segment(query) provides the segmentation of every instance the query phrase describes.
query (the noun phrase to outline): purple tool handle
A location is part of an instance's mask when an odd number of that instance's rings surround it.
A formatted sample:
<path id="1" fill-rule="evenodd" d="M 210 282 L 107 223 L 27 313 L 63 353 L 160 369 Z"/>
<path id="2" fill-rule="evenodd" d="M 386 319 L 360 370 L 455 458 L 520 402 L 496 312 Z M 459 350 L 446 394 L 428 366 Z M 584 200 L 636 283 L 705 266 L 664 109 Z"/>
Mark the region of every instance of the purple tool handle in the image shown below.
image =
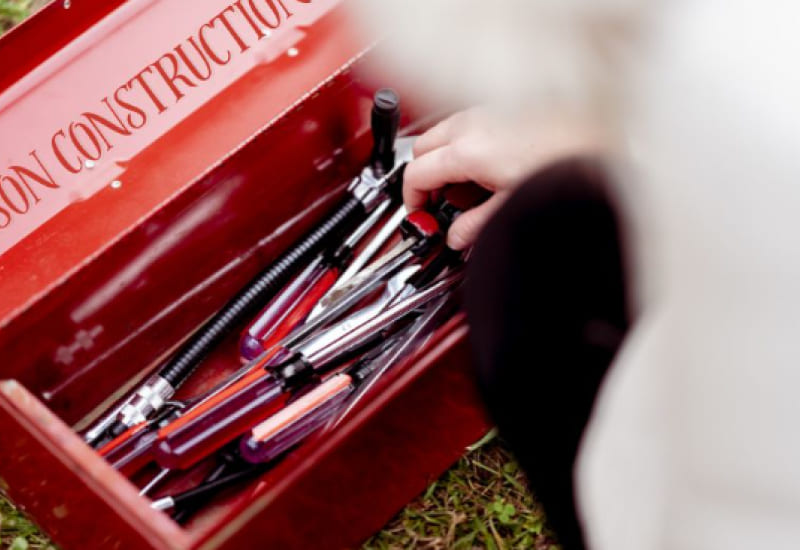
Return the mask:
<path id="1" fill-rule="evenodd" d="M 277 295 L 268 304 L 245 330 L 239 343 L 240 355 L 246 362 L 258 357 L 264 350 L 263 344 L 285 319 L 315 283 L 326 271 L 321 255 L 314 261 Z"/>
<path id="2" fill-rule="evenodd" d="M 240 443 L 240 454 L 245 461 L 255 464 L 268 462 L 278 457 L 285 452 L 300 443 L 320 428 L 324 427 L 335 414 L 340 411 L 353 391 L 353 386 L 349 385 L 343 388 L 333 396 L 288 424 L 268 439 L 260 441 L 252 437 L 252 432 L 244 435 Z"/>

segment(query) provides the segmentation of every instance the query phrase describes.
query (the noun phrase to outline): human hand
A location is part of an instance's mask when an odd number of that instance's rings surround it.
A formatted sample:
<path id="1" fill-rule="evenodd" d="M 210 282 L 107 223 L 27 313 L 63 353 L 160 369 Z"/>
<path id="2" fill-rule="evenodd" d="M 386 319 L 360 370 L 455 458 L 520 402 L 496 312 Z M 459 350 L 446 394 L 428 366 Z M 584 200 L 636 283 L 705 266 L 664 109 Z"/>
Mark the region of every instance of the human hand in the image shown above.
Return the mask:
<path id="1" fill-rule="evenodd" d="M 405 170 L 403 193 L 405 205 L 411 211 L 423 208 L 429 200 L 431 194 L 449 184 L 475 182 L 493 193 L 487 201 L 458 216 L 448 231 L 447 243 L 452 248 L 460 250 L 471 245 L 489 218 L 527 176 L 546 165 L 571 155 L 592 152 L 601 145 L 596 132 L 591 131 L 579 124 L 562 120 L 528 117 L 513 121 L 496 115 L 481 107 L 457 113 L 438 124 L 419 137 L 414 146 L 414 159 Z"/>

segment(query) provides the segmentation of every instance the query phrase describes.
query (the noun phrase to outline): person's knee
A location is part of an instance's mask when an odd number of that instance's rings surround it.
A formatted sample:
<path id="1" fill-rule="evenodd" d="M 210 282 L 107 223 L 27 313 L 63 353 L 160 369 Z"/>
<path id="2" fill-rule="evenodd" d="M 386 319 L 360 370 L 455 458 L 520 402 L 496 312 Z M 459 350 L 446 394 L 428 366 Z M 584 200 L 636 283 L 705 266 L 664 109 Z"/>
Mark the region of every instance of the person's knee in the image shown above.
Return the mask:
<path id="1" fill-rule="evenodd" d="M 572 495 L 572 464 L 601 379 L 625 330 L 625 311 L 621 251 L 617 219 L 595 165 L 575 162 L 556 165 L 535 175 L 525 182 L 487 224 L 475 245 L 468 269 L 466 301 L 479 384 L 492 416 L 526 472 L 542 502 L 567 548 L 583 547 Z"/>
<path id="2" fill-rule="evenodd" d="M 562 363 L 576 361 L 595 347 L 615 349 L 626 324 L 622 260 L 617 217 L 603 185 L 599 170 L 594 164 L 571 162 L 556 165 L 531 177 L 492 218 L 479 238 L 471 258 L 467 287 L 467 307 L 477 359 L 478 375 L 491 400 L 503 399 L 533 377 L 556 390 L 560 384 L 570 384 L 569 366 Z"/>

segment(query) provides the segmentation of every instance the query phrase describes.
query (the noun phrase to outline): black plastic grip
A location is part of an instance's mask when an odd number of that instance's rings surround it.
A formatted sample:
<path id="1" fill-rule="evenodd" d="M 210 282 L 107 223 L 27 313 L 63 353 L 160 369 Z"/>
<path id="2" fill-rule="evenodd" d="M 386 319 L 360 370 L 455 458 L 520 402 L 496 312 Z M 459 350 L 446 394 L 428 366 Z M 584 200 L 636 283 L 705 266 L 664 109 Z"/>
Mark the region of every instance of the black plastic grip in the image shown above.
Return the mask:
<path id="1" fill-rule="evenodd" d="M 350 197 L 334 210 L 328 219 L 308 234 L 296 245 L 280 257 L 248 284 L 216 314 L 198 330 L 190 338 L 158 373 L 163 378 L 174 387 L 179 386 L 215 346 L 237 325 L 260 308 L 309 261 L 332 241 L 339 233 L 348 229 L 365 215 L 364 207 L 357 199 Z"/>
<path id="2" fill-rule="evenodd" d="M 240 463 L 238 471 L 234 471 L 220 476 L 213 480 L 205 481 L 200 485 L 194 488 L 187 490 L 172 497 L 175 507 L 179 510 L 186 505 L 191 506 L 194 502 L 207 499 L 223 489 L 231 486 L 236 483 L 255 476 L 263 471 L 267 468 L 264 464 L 242 467 Z"/>
<path id="3" fill-rule="evenodd" d="M 407 283 L 418 289 L 422 289 L 434 281 L 445 269 L 454 265 L 461 259 L 461 252 L 453 249 L 445 245 L 426 266 L 415 273 L 408 279 Z"/>
<path id="4" fill-rule="evenodd" d="M 373 140 L 373 147 L 370 162 L 373 171 L 377 176 L 381 176 L 389 172 L 395 164 L 395 151 L 394 146 L 400 120 L 399 98 L 396 92 L 385 87 L 375 93 L 371 115 L 371 125 Z"/>

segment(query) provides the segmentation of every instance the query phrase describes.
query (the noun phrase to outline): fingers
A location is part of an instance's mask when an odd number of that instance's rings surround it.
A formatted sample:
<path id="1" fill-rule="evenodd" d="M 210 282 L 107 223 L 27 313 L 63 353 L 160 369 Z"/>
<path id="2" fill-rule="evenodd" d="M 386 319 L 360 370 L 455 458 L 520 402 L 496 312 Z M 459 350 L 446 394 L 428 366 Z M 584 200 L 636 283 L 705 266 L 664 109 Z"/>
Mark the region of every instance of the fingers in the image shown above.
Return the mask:
<path id="1" fill-rule="evenodd" d="M 458 183 L 471 180 L 467 164 L 472 164 L 470 157 L 475 155 L 467 154 L 464 137 L 470 134 L 470 129 L 475 129 L 482 118 L 480 108 L 471 108 L 454 114 L 431 128 L 416 140 L 413 151 L 415 159 L 407 166 L 403 191 L 406 207 L 412 210 L 424 207 L 431 193 L 449 183 Z"/>
<path id="2" fill-rule="evenodd" d="M 486 113 L 481 107 L 472 107 L 453 114 L 428 130 L 417 139 L 413 148 L 415 159 L 433 150 L 451 143 L 457 136 L 466 134 L 472 128 L 481 127 L 486 124 Z"/>
<path id="3" fill-rule="evenodd" d="M 459 154 L 456 148 L 452 146 L 445 146 L 433 150 L 412 161 L 405 170 L 403 188 L 403 197 L 406 207 L 411 211 L 422 208 L 426 205 L 430 192 L 439 189 L 447 184 L 463 182 L 470 180 L 466 164 Z"/>
<path id="4" fill-rule="evenodd" d="M 414 144 L 413 149 L 414 157 L 418 158 L 433 150 L 441 147 L 449 143 L 451 139 L 455 115 L 440 122 L 418 137 Z"/>
<path id="5" fill-rule="evenodd" d="M 507 193 L 495 193 L 484 203 L 463 213 L 457 217 L 449 229 L 447 237 L 447 243 L 449 247 L 458 250 L 462 250 L 472 245 L 487 222 L 491 217 L 499 208 L 507 197 Z"/>

